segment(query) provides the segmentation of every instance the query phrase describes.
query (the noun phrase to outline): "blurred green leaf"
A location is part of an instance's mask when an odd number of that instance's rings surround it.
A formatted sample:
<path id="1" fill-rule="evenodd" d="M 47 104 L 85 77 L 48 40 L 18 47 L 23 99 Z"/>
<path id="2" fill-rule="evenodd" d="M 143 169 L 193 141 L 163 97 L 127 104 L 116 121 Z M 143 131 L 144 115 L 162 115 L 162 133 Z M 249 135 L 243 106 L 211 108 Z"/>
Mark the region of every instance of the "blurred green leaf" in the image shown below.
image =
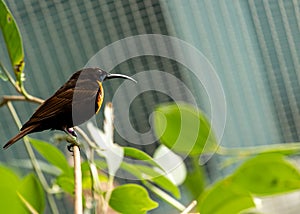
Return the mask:
<path id="1" fill-rule="evenodd" d="M 203 192 L 205 185 L 205 173 L 203 169 L 203 166 L 200 166 L 198 162 L 198 158 L 195 157 L 194 156 L 190 162 L 190 167 L 188 175 L 185 180 L 182 186 L 182 188 L 186 189 L 187 190 L 186 192 L 191 195 L 191 199 L 196 198 L 198 198 L 201 193 Z"/>
<path id="2" fill-rule="evenodd" d="M 63 190 L 71 195 L 75 194 L 74 193 L 74 178 L 69 175 L 63 174 L 59 176 L 56 179 L 56 184 L 62 188 Z"/>
<path id="3" fill-rule="evenodd" d="M 149 181 L 154 183 L 163 189 L 169 192 L 175 196 L 175 197 L 180 198 L 180 192 L 177 186 L 170 181 L 165 175 L 158 172 L 151 167 L 143 165 L 137 164 L 128 163 L 123 161 L 121 165 L 121 169 L 131 174 L 142 181 L 142 182 Z M 107 170 L 107 165 L 104 161 L 98 160 L 95 161 L 95 162 L 97 166 L 98 167 L 103 170 Z"/>
<path id="4" fill-rule="evenodd" d="M 158 207 L 158 203 L 152 200 L 149 196 L 147 191 L 142 186 L 135 184 L 126 184 L 121 186 L 117 187 L 112 191 L 111 196 L 109 201 L 109 205 L 115 210 L 121 213 L 126 214 L 143 214 L 147 213 L 148 210 L 151 210 L 157 207 Z"/>
<path id="5" fill-rule="evenodd" d="M 226 179 L 216 183 L 199 198 L 198 208 L 201 214 L 229 214 L 238 214 L 243 210 L 255 207 L 252 197 L 249 192 L 243 189 L 236 185 L 228 179 Z"/>
<path id="6" fill-rule="evenodd" d="M 205 145 L 205 152 L 212 152 L 217 148 L 217 144 L 209 123 L 204 114 L 198 109 L 191 105 L 182 103 L 176 104 L 170 103 L 172 104 L 164 104 L 157 107 L 153 117 L 155 134 L 159 138 L 161 143 L 165 145 L 173 151 L 185 155 L 198 155 L 202 154 Z"/>
<path id="7" fill-rule="evenodd" d="M 6 213 L 29 213 L 26 208 L 20 200 L 17 195 L 17 190 L 19 185 L 21 181 L 17 175 L 12 171 L 4 166 L 0 166 L 0 193 L 1 191 L 0 198 L 0 202 L 1 212 Z"/>
<path id="8" fill-rule="evenodd" d="M 157 171 L 150 167 L 142 165 L 134 165 L 142 174 L 142 176 L 143 178 L 156 184 L 163 189 L 166 190 L 175 196 L 176 198 L 180 198 L 180 192 L 177 186 L 171 181 L 166 177 L 164 173 L 157 172 Z"/>
<path id="9" fill-rule="evenodd" d="M 45 207 L 45 195 L 42 187 L 40 183 L 34 174 L 29 174 L 23 179 L 18 189 L 18 193 L 34 208 L 34 210 L 38 211 L 38 213 L 43 213 L 43 211 Z"/>
<path id="10" fill-rule="evenodd" d="M 150 164 L 161 169 L 162 169 L 160 165 L 150 156 L 146 153 L 138 149 L 131 147 L 123 147 L 124 149 L 124 156 L 133 158 L 139 160 L 145 161 L 145 162 Z"/>
<path id="11" fill-rule="evenodd" d="M 60 169 L 61 169 L 64 174 L 72 175 L 72 169 L 69 165 L 63 153 L 55 147 L 47 142 L 35 139 L 30 138 L 30 141 L 32 145 L 47 161 Z"/>
<path id="12" fill-rule="evenodd" d="M 18 82 L 21 82 L 22 74 L 22 72 L 24 68 L 25 63 L 24 62 L 24 54 L 21 36 L 17 25 L 13 16 L 7 6 L 3 0 L 0 0 L 0 25 L 6 45 L 9 57 L 10 57 L 11 64 L 13 68 Z"/>
<path id="13" fill-rule="evenodd" d="M 1 213 L 30 213 L 30 212 L 22 201 L 18 195 L 18 193 L 22 195 L 34 208 L 42 214 L 45 206 L 45 198 L 44 193 L 40 184 L 33 174 L 30 174 L 22 180 L 11 170 L 5 167 L 0 165 L 0 193 L 1 191 L 0 197 L 0 201 Z"/>
<path id="14" fill-rule="evenodd" d="M 232 176 L 232 181 L 246 190 L 256 195 L 262 196 L 275 194 L 284 193 L 291 191 L 300 189 L 300 174 L 297 168 L 287 161 L 282 154 L 271 153 L 269 154 L 262 154 L 248 160 L 238 168 Z"/>
<path id="15" fill-rule="evenodd" d="M 91 170 L 90 168 L 92 163 L 87 162 L 89 161 L 85 161 L 81 163 L 82 179 L 82 185 L 83 189 L 87 189 L 89 190 L 91 189 L 93 184 Z M 97 173 L 98 178 L 99 182 L 108 182 L 108 178 L 107 174 L 103 173 L 99 172 L 101 173 Z M 105 163 L 106 167 L 105 167 L 106 169 L 107 165 L 104 160 L 103 163 Z M 103 167 L 100 168 L 103 169 Z M 99 165 L 98 166 L 100 169 Z M 97 164 L 96 165 L 97 167 Z M 102 164 L 101 165 L 102 167 Z"/>
<path id="16" fill-rule="evenodd" d="M 60 175 L 62 171 L 57 167 L 51 164 L 50 163 L 43 160 L 37 160 L 37 162 L 40 166 L 41 170 L 46 173 L 49 174 L 56 176 Z M 11 166 L 28 169 L 32 170 L 32 163 L 30 159 L 13 159 L 9 161 L 9 166 Z"/>
<path id="17" fill-rule="evenodd" d="M 17 193 L 17 194 L 26 207 L 30 212 L 32 214 L 38 214 L 38 210 L 37 212 L 32 205 L 18 192 Z"/>

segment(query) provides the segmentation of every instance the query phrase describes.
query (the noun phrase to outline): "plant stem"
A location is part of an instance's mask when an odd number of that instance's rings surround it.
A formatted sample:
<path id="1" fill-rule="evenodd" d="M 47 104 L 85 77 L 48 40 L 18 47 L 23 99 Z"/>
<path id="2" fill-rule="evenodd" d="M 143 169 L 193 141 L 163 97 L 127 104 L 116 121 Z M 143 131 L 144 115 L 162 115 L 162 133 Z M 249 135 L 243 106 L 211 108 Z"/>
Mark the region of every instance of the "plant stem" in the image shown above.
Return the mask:
<path id="1" fill-rule="evenodd" d="M 21 100 L 28 100 L 32 102 L 35 102 L 40 104 L 44 101 L 43 100 L 35 97 L 27 93 L 25 89 L 22 81 L 18 83 L 20 83 L 20 85 L 15 81 L 8 71 L 3 65 L 0 61 L 0 69 L 3 70 L 3 71 L 7 77 L 9 81 L 15 88 L 17 92 L 21 94 L 24 99 Z M 19 98 L 18 100 L 20 100 Z"/>
<path id="2" fill-rule="evenodd" d="M 95 189 L 96 184 L 96 180 L 94 178 L 94 174 L 92 167 L 96 168 L 94 162 L 94 150 L 92 147 L 90 150 L 90 158 L 88 160 L 89 166 L 91 177 L 91 187 L 92 203 L 92 209 L 91 213 L 96 214 L 98 208 L 98 204 L 96 200 L 95 194 L 96 188 Z M 97 168 L 96 171 L 97 173 Z"/>
<path id="3" fill-rule="evenodd" d="M 83 213 L 82 196 L 82 181 L 81 164 L 81 160 L 79 147 L 78 145 L 74 145 L 73 148 L 74 166 L 74 175 L 75 193 L 75 205 L 74 214 L 81 214 Z"/>
<path id="4" fill-rule="evenodd" d="M 25 137 L 23 138 L 25 145 L 25 147 L 33 167 L 43 187 L 46 192 L 49 204 L 52 211 L 52 213 L 56 214 L 59 213 L 53 196 L 50 191 L 50 188 L 41 170 L 33 151 L 31 146 L 27 137 Z M 7 106 L 16 124 L 20 129 L 21 127 L 21 123 L 19 118 L 15 110 L 15 109 L 10 101 L 8 101 L 7 104 Z"/>
<path id="5" fill-rule="evenodd" d="M 93 150 L 97 148 L 98 148 L 96 144 L 96 143 L 93 142 L 82 129 L 77 126 L 75 126 L 74 129 L 78 134 L 82 136 L 82 137 L 88 144 Z"/>
<path id="6" fill-rule="evenodd" d="M 107 213 L 109 205 L 109 202 L 113 188 L 113 186 L 114 176 L 109 174 L 108 182 L 107 183 L 108 185 L 107 190 L 105 196 L 105 202 L 103 208 L 104 206 L 104 213 Z"/>
<path id="7" fill-rule="evenodd" d="M 174 207 L 178 210 L 182 212 L 187 208 L 178 201 L 172 197 L 162 190 L 160 189 L 148 182 L 144 182 L 144 185 L 157 195 L 165 201 Z"/>
<path id="8" fill-rule="evenodd" d="M 14 86 L 17 91 L 17 92 L 21 93 L 21 89 L 13 78 L 8 71 L 2 64 L 0 61 L 0 69 L 3 70 L 3 71 L 7 77 L 10 83 Z"/>
<path id="9" fill-rule="evenodd" d="M 0 103 L 0 107 L 1 107 L 6 104 L 7 104 L 8 101 L 28 101 L 33 102 L 39 104 L 41 104 L 44 100 L 41 99 L 36 97 L 32 97 L 29 99 L 25 98 L 27 97 L 15 95 L 10 95 L 12 96 L 3 96 L 1 101 Z"/>
<path id="10" fill-rule="evenodd" d="M 101 181 L 100 183 L 99 178 L 97 168 L 94 162 L 93 158 L 89 163 L 90 170 L 92 177 L 92 183 L 93 183 L 92 187 L 94 200 L 95 200 L 95 192 L 99 197 L 100 203 L 100 207 L 101 213 L 104 213 L 104 208 L 105 200 L 103 194 L 103 192 L 101 186 Z M 96 206 L 95 205 L 95 209 L 98 210 Z"/>
<path id="11" fill-rule="evenodd" d="M 179 214 L 187 214 L 197 205 L 197 201 L 195 200 L 193 201 L 188 205 L 184 211 Z"/>

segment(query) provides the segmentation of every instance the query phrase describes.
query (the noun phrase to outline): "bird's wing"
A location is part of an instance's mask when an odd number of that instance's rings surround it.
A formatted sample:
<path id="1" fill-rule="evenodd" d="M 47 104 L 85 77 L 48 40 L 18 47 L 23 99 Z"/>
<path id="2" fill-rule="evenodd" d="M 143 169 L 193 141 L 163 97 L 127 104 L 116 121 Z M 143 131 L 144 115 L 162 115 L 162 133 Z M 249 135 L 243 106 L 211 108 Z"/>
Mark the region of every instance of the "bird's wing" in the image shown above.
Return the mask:
<path id="1" fill-rule="evenodd" d="M 38 123 L 44 120 L 55 117 L 55 116 L 60 115 L 61 112 L 64 111 L 67 113 L 73 111 L 71 110 L 72 96 L 73 96 L 72 89 L 70 89 L 64 92 L 65 96 L 57 96 L 56 94 L 49 98 L 43 103 L 39 106 L 28 121 L 23 125 L 22 129 L 23 129 L 33 124 Z"/>
<path id="2" fill-rule="evenodd" d="M 90 104 L 94 105 L 97 93 L 97 90 L 85 89 L 76 89 L 75 96 L 74 95 L 74 88 L 70 87 L 69 88 L 59 89 L 53 96 L 48 99 L 42 104 L 37 109 L 27 123 L 23 125 L 22 129 L 32 124 L 36 123 L 57 117 L 67 115 L 72 115 L 72 107 L 79 105 L 90 105 Z M 60 117 L 56 119 L 61 119 Z"/>

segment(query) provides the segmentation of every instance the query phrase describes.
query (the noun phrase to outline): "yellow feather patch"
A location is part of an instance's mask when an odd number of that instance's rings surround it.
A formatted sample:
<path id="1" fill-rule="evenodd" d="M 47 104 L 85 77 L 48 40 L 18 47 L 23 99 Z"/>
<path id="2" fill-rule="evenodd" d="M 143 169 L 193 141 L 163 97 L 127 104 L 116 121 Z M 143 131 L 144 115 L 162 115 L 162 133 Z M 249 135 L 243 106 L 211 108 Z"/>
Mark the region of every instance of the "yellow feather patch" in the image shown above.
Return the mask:
<path id="1" fill-rule="evenodd" d="M 97 80 L 99 87 L 99 91 L 98 89 L 96 100 L 97 98 L 96 103 L 97 101 L 97 107 L 96 114 L 98 113 L 101 108 L 102 103 L 103 101 L 104 95 L 104 91 L 102 85 L 102 83 L 101 82 Z"/>

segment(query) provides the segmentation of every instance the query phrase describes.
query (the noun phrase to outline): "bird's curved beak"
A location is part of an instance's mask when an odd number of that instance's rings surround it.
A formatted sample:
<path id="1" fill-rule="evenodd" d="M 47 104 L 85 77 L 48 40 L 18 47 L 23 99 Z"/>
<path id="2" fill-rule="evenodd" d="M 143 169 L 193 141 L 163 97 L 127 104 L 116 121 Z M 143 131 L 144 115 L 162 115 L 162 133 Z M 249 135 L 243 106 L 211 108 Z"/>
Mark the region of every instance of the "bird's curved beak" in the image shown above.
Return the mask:
<path id="1" fill-rule="evenodd" d="M 107 73 L 107 75 L 105 79 L 105 80 L 108 79 L 119 78 L 128 79 L 136 83 L 138 82 L 134 79 L 126 75 L 120 74 L 113 74 Z"/>

